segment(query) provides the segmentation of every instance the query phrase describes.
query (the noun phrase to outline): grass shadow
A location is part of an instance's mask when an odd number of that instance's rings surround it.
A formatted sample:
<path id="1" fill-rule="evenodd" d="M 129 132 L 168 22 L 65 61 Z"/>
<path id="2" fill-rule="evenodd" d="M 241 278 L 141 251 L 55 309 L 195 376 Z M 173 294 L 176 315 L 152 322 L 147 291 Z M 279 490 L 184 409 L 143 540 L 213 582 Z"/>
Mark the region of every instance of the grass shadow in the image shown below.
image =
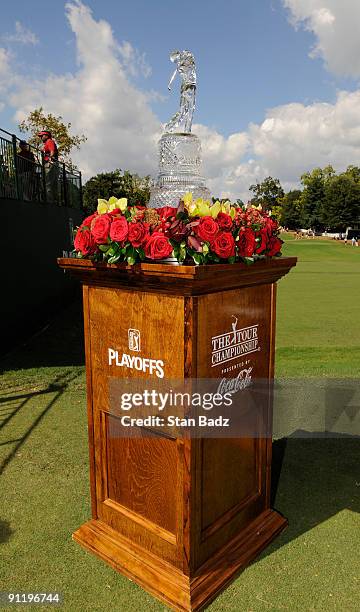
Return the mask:
<path id="1" fill-rule="evenodd" d="M 49 384 L 42 389 L 29 392 L 23 392 L 15 393 L 12 391 L 9 393 L 1 394 L 0 399 L 0 404 L 9 405 L 14 404 L 14 407 L 8 411 L 1 422 L 1 411 L 0 414 L 0 431 L 9 424 L 22 410 L 26 410 L 30 401 L 35 397 L 50 395 L 49 401 L 32 422 L 31 424 L 21 436 L 15 439 L 6 440 L 1 442 L 1 446 L 11 445 L 11 450 L 4 457 L 0 464 L 0 476 L 15 456 L 34 430 L 39 424 L 65 391 L 73 380 L 79 377 L 79 373 L 69 370 L 59 375 Z"/>
<path id="2" fill-rule="evenodd" d="M 263 554 L 267 555 L 342 511 L 346 509 L 360 513 L 360 480 L 358 467 L 360 463 L 360 437 L 339 434 L 335 437 L 327 432 L 321 433 L 298 430 L 286 439 L 277 440 L 273 444 L 273 453 L 272 506 L 289 519 L 289 526 L 283 533 Z"/>
<path id="3" fill-rule="evenodd" d="M 10 523 L 8 521 L 4 521 L 0 519 L 0 544 L 7 542 L 11 537 L 15 531 L 10 527 Z"/>

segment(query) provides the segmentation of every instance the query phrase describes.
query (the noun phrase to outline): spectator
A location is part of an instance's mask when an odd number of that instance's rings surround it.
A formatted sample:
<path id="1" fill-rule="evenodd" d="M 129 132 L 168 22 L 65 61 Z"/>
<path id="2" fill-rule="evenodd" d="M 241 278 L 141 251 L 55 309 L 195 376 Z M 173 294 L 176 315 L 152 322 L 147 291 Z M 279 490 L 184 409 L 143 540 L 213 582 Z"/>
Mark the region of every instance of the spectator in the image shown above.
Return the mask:
<path id="1" fill-rule="evenodd" d="M 50 131 L 45 130 L 38 133 L 38 135 L 41 139 L 43 143 L 42 152 L 44 161 L 46 184 L 46 188 L 47 200 L 53 203 L 58 201 L 58 181 L 59 177 L 58 158 L 58 150 L 54 139 L 53 139 Z"/>
<path id="2" fill-rule="evenodd" d="M 3 155 L 1 153 L 0 155 L 0 196 L 3 197 L 5 196 L 5 190 L 6 176 L 7 172 L 6 171 L 6 167 L 3 159 Z"/>
<path id="3" fill-rule="evenodd" d="M 2 154 L 0 154 L 0 197 L 7 197 L 14 198 L 15 192 L 14 181 L 11 179 L 7 165 Z"/>
<path id="4" fill-rule="evenodd" d="M 21 140 L 19 144 L 20 150 L 18 153 L 18 172 L 21 194 L 24 200 L 32 201 L 33 197 L 35 180 L 35 157 L 26 141 Z"/>

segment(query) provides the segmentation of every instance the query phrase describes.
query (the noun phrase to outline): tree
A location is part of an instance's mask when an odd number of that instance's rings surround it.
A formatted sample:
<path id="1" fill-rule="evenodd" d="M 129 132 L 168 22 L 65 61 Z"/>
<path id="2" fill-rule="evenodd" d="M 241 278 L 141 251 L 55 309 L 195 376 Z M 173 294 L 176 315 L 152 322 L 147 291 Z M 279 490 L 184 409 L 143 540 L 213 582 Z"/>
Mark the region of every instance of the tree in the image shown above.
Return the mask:
<path id="1" fill-rule="evenodd" d="M 322 215 L 325 203 L 325 185 L 330 178 L 335 175 L 334 169 L 329 165 L 323 169 L 319 168 L 316 168 L 311 171 L 306 173 L 301 176 L 301 181 L 304 188 L 301 197 L 304 215 L 304 226 L 307 228 L 312 228 L 319 229 L 324 227 L 323 217 Z"/>
<path id="2" fill-rule="evenodd" d="M 357 183 L 360 182 L 360 168 L 356 166 L 350 165 L 349 165 L 346 170 L 344 174 L 352 178 L 353 181 Z"/>
<path id="3" fill-rule="evenodd" d="M 281 211 L 280 216 L 280 224 L 284 227 L 291 229 L 298 229 L 303 227 L 303 216 L 304 218 L 303 204 L 301 198 L 302 192 L 299 190 L 291 190 L 283 196 L 280 200 L 280 207 Z"/>
<path id="4" fill-rule="evenodd" d="M 278 178 L 273 178 L 269 176 L 260 183 L 250 185 L 249 190 L 253 192 L 254 196 L 250 201 L 254 206 L 261 205 L 264 210 L 272 210 L 273 207 L 279 205 L 279 199 L 285 194 Z"/>
<path id="5" fill-rule="evenodd" d="M 325 201 L 322 210 L 322 219 L 325 227 L 336 230 L 345 231 L 347 227 L 351 226 L 360 221 L 360 184 L 358 174 L 353 172 L 353 170 L 332 177 L 327 182 L 325 186 Z"/>
<path id="6" fill-rule="evenodd" d="M 69 165 L 74 166 L 69 155 L 73 149 L 79 149 L 81 144 L 87 140 L 86 136 L 82 134 L 71 134 L 71 123 L 64 123 L 62 115 L 56 116 L 50 113 L 45 115 L 43 107 L 39 107 L 29 113 L 26 119 L 20 122 L 19 127 L 20 132 L 30 134 L 27 138 L 28 142 L 35 147 L 39 146 L 39 138 L 37 135 L 39 131 L 46 130 L 50 131 L 57 143 L 59 153 Z"/>
<path id="7" fill-rule="evenodd" d="M 108 199 L 112 196 L 119 198 L 126 197 L 130 205 L 138 204 L 145 205 L 149 202 L 151 181 L 149 176 L 141 177 L 136 174 L 132 174 L 128 171 L 122 172 L 120 168 L 110 172 L 102 173 L 90 178 L 83 187 L 83 199 L 84 207 L 90 212 L 96 210 L 98 198 Z"/>

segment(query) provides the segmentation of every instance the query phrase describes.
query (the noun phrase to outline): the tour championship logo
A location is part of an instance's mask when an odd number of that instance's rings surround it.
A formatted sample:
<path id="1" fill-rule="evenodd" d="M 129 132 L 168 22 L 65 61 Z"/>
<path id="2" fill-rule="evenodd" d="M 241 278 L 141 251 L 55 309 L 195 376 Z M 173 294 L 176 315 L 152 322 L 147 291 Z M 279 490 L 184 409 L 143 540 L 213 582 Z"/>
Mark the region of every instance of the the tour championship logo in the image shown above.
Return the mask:
<path id="1" fill-rule="evenodd" d="M 230 362 L 235 359 L 260 350 L 258 334 L 258 324 L 253 325 L 238 329 L 238 318 L 232 314 L 233 321 L 231 325 L 232 329 L 222 334 L 212 337 L 211 342 L 212 346 L 211 367 L 218 366 L 225 363 Z"/>

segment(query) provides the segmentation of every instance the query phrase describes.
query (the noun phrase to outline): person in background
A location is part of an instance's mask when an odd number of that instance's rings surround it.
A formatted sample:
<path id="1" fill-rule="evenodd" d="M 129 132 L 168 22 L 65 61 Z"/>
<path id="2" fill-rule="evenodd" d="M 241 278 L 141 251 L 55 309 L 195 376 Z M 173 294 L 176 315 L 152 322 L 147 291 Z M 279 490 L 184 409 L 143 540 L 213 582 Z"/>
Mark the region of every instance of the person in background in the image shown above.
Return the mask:
<path id="1" fill-rule="evenodd" d="M 58 151 L 56 143 L 52 136 L 50 131 L 44 130 L 38 133 L 38 137 L 42 140 L 43 144 L 42 151 L 44 161 L 46 185 L 46 189 L 47 201 L 53 203 L 58 203 L 58 181 L 59 177 L 58 156 Z"/>
<path id="2" fill-rule="evenodd" d="M 26 141 L 20 140 L 19 145 L 20 149 L 17 155 L 18 172 L 21 194 L 24 200 L 31 201 L 33 196 L 35 176 L 35 164 L 36 162 L 35 157 Z"/>
<path id="3" fill-rule="evenodd" d="M 5 197 L 6 195 L 6 191 L 5 186 L 6 188 L 7 171 L 6 166 L 3 159 L 3 155 L 1 153 L 0 155 L 0 197 Z"/>

